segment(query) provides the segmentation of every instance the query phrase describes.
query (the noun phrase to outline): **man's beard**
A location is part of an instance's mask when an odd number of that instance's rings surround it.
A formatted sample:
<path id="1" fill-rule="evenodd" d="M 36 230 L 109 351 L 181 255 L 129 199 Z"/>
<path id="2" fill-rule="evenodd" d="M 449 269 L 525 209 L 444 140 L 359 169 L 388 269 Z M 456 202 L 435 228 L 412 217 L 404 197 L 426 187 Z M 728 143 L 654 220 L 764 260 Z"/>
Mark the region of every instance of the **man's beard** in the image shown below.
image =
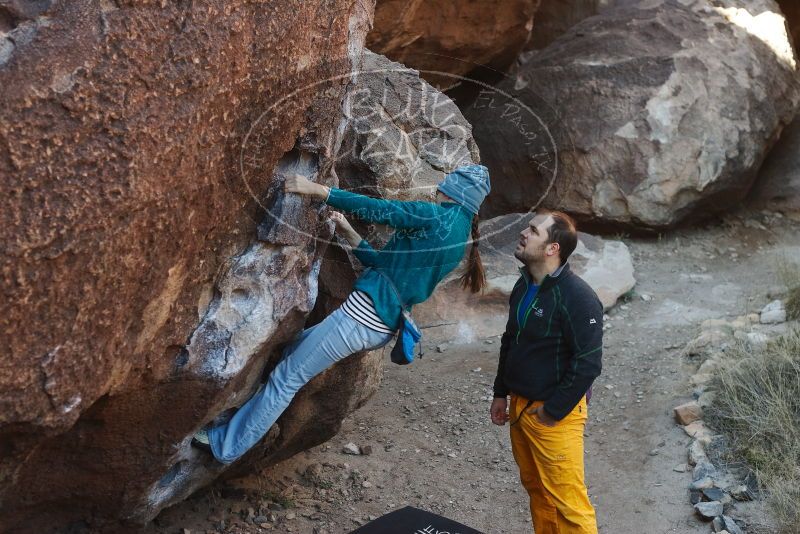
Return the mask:
<path id="1" fill-rule="evenodd" d="M 514 255 L 517 259 L 526 265 L 531 265 L 537 263 L 544 262 L 545 258 L 546 258 L 545 253 L 546 245 L 537 248 L 530 252 L 529 252 L 524 249 L 521 251 L 514 250 Z"/>

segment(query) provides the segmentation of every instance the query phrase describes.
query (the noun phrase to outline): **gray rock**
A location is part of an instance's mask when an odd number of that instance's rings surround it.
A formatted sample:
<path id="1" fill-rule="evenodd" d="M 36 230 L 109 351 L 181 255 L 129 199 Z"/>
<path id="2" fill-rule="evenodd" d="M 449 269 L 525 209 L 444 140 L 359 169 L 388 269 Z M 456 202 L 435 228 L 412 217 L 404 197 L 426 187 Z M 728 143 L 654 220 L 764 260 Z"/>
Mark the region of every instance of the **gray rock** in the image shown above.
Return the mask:
<path id="1" fill-rule="evenodd" d="M 715 500 L 710 502 L 700 502 L 694 505 L 695 510 L 700 517 L 705 520 L 710 520 L 722 514 L 724 509 L 723 504 Z"/>
<path id="2" fill-rule="evenodd" d="M 786 322 L 786 311 L 783 302 L 780 300 L 774 300 L 765 306 L 762 310 L 760 316 L 760 322 L 763 324 L 776 324 Z"/>
<path id="3" fill-rule="evenodd" d="M 704 460 L 708 460 L 703 444 L 697 440 L 693 440 L 688 449 L 688 460 L 690 465 L 695 466 L 700 462 Z"/>
<path id="4" fill-rule="evenodd" d="M 529 222 L 530 214 L 518 213 L 494 218 L 479 224 L 482 239 L 480 247 L 482 260 L 487 274 L 487 288 L 482 294 L 474 295 L 463 290 L 458 283 L 459 270 L 454 271 L 441 283 L 432 297 L 414 308 L 415 320 L 422 326 L 437 325 L 442 327 L 425 330 L 431 344 L 446 342 L 453 343 L 467 343 L 503 333 L 508 312 L 508 297 L 519 276 L 518 263 L 513 255 L 519 236 L 519 231 Z M 633 263 L 627 246 L 622 241 L 611 241 L 579 232 L 579 244 L 570 258 L 571 269 L 593 287 L 605 308 L 613 306 L 617 299 L 635 284 L 633 276 Z"/>
<path id="5" fill-rule="evenodd" d="M 361 455 L 361 451 L 359 447 L 355 444 L 351 442 L 349 442 L 343 447 L 342 451 L 344 454 L 353 455 Z"/>
<path id="6" fill-rule="evenodd" d="M 726 500 L 730 501 L 730 498 L 722 489 L 715 487 L 701 489 L 706 500 L 711 501 L 718 501 L 724 504 Z"/>
<path id="7" fill-rule="evenodd" d="M 717 470 L 715 466 L 707 459 L 702 459 L 696 463 L 693 472 L 693 481 L 697 481 L 706 478 L 715 478 L 717 475 Z"/>
<path id="8" fill-rule="evenodd" d="M 689 486 L 690 490 L 701 490 L 707 488 L 713 487 L 714 483 L 713 479 L 709 477 L 705 477 L 694 481 Z"/>
<path id="9" fill-rule="evenodd" d="M 726 515 L 720 515 L 722 516 L 715 517 L 712 523 L 712 527 L 715 533 L 720 534 L 744 534 L 744 532 L 734 520 L 734 519 Z"/>
<path id="10" fill-rule="evenodd" d="M 683 219 L 726 210 L 743 200 L 767 151 L 794 116 L 799 101 L 793 52 L 785 31 L 778 26 L 756 30 L 725 13 L 739 9 L 773 15 L 778 22 L 783 16 L 774 2 L 761 0 L 726 0 L 724 10 L 711 0 L 685 1 L 619 2 L 615 7 L 582 21 L 546 48 L 521 59 L 515 76 L 497 85 L 531 108 L 538 118 L 553 127 L 532 145 L 523 143 L 524 115 L 515 121 L 498 118 L 504 102 L 478 98 L 464 113 L 471 122 L 486 165 L 492 170 L 493 190 L 485 210 L 490 215 L 525 209 L 538 203 L 567 210 L 593 221 L 643 227 L 671 227 Z M 745 72 L 758 69 L 757 79 L 731 76 L 728 72 Z M 696 165 L 686 166 L 687 155 Z"/>

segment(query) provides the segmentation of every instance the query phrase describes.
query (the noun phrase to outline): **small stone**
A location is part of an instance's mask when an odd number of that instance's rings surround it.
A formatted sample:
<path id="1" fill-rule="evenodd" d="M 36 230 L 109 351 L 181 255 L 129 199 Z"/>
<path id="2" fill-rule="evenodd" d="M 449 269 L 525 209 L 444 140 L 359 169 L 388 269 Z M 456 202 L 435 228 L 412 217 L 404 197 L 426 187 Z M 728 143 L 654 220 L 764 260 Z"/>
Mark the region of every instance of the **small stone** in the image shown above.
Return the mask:
<path id="1" fill-rule="evenodd" d="M 696 440 L 694 440 L 690 445 L 688 451 L 688 456 L 689 464 L 693 466 L 702 461 L 708 459 L 703 444 Z"/>
<path id="2" fill-rule="evenodd" d="M 723 502 L 728 496 L 722 489 L 715 487 L 701 489 L 706 500 L 711 501 L 716 501 Z"/>
<path id="3" fill-rule="evenodd" d="M 760 322 L 763 324 L 774 324 L 786 322 L 786 312 L 782 300 L 773 300 L 762 309 L 760 316 Z"/>
<path id="4" fill-rule="evenodd" d="M 370 455 L 373 453 L 373 449 L 371 445 L 366 445 L 362 447 L 361 448 L 361 454 L 364 455 Z"/>
<path id="5" fill-rule="evenodd" d="M 692 490 L 701 490 L 707 488 L 713 487 L 714 483 L 712 478 L 707 477 L 700 479 L 696 480 L 690 484 L 689 489 Z"/>
<path id="6" fill-rule="evenodd" d="M 764 345 L 769 341 L 769 337 L 765 334 L 761 332 L 750 332 L 746 334 L 745 338 L 752 346 L 756 347 L 760 347 Z"/>
<path id="7" fill-rule="evenodd" d="M 495 342 L 491 339 L 486 339 L 485 342 L 487 344 L 492 344 Z"/>
<path id="8" fill-rule="evenodd" d="M 650 456 L 657 456 L 659 453 L 658 449 L 652 449 L 649 453 Z"/>
<path id="9" fill-rule="evenodd" d="M 683 427 L 686 434 L 694 438 L 706 446 L 710 444 L 712 440 L 712 433 L 705 425 L 703 421 L 695 421 Z"/>
<path id="10" fill-rule="evenodd" d="M 253 519 L 253 523 L 257 524 L 268 523 L 269 521 L 268 517 L 267 517 L 263 515 L 258 515 Z"/>
<path id="11" fill-rule="evenodd" d="M 296 514 L 293 512 L 288 512 L 285 516 L 286 519 L 288 520 L 292 520 L 296 518 Z"/>
<path id="12" fill-rule="evenodd" d="M 448 347 L 446 343 L 441 344 L 437 345 L 436 350 L 439 353 L 444 353 L 447 349 Z"/>
<path id="13" fill-rule="evenodd" d="M 687 468 L 685 464 L 679 464 L 673 468 L 673 471 L 680 473 L 685 473 L 687 470 Z"/>
<path id="14" fill-rule="evenodd" d="M 642 301 L 648 302 L 652 301 L 653 297 L 651 295 L 647 294 L 641 294 L 640 297 Z"/>
<path id="15" fill-rule="evenodd" d="M 713 478 L 717 476 L 717 469 L 711 462 L 705 459 L 698 462 L 694 468 L 693 473 L 693 480 L 695 481 L 700 480 L 706 478 Z"/>
<path id="16" fill-rule="evenodd" d="M 702 491 L 700 490 L 690 490 L 690 501 L 692 505 L 699 503 L 702 499 Z"/>
<path id="17" fill-rule="evenodd" d="M 674 408 L 674 416 L 678 423 L 684 426 L 699 420 L 702 419 L 703 413 L 701 408 L 697 401 L 690 401 L 690 402 L 680 405 Z"/>
<path id="18" fill-rule="evenodd" d="M 364 488 L 368 488 L 372 487 L 372 483 L 368 481 L 364 481 L 362 484 L 363 489 Z"/>
<path id="19" fill-rule="evenodd" d="M 361 455 L 361 451 L 359 447 L 355 444 L 351 442 L 349 442 L 343 447 L 342 451 L 344 454 L 351 455 Z"/>
<path id="20" fill-rule="evenodd" d="M 723 515 L 721 517 L 723 524 L 724 530 L 732 534 L 744 534 L 743 531 L 731 516 Z"/>
<path id="21" fill-rule="evenodd" d="M 483 369 L 480 367 L 476 367 L 478 368 L 472 369 L 472 372 L 477 373 L 481 371 Z"/>
<path id="22" fill-rule="evenodd" d="M 271 502 L 268 506 L 269 510 L 274 511 L 283 511 L 284 509 L 283 505 L 279 503 Z"/>
<path id="23" fill-rule="evenodd" d="M 705 520 L 710 520 L 722 514 L 724 508 L 721 502 L 715 501 L 709 502 L 701 502 L 694 505 L 695 510 L 700 517 Z"/>

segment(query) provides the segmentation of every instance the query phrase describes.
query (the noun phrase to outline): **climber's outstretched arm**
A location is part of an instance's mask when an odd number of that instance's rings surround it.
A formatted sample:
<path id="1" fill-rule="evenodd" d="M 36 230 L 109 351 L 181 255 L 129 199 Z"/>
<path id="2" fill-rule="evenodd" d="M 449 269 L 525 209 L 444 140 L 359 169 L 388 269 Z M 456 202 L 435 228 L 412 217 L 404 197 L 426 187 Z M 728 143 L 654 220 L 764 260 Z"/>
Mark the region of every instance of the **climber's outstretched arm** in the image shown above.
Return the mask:
<path id="1" fill-rule="evenodd" d="M 352 213 L 361 219 L 369 222 L 383 224 L 402 229 L 427 228 L 437 225 L 439 213 L 439 208 L 438 204 L 427 202 L 378 199 L 314 183 L 301 175 L 296 174 L 287 178 L 284 187 L 285 191 L 312 196 L 320 199 L 335 208 Z"/>
<path id="2" fill-rule="evenodd" d="M 332 212 L 331 219 L 335 222 L 337 233 L 345 239 L 351 247 L 354 254 L 360 262 L 366 266 L 376 266 L 378 254 L 371 246 L 350 224 L 344 215 L 338 212 Z"/>

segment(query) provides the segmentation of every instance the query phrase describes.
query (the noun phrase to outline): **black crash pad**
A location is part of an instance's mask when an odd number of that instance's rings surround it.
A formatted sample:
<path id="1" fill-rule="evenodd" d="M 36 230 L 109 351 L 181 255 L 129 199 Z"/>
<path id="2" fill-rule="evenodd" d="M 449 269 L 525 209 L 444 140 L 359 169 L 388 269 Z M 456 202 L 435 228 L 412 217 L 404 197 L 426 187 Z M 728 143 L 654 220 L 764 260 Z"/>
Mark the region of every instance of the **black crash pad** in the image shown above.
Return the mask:
<path id="1" fill-rule="evenodd" d="M 436 514 L 408 506 L 385 515 L 351 532 L 351 534 L 484 534 L 479 531 Z"/>

